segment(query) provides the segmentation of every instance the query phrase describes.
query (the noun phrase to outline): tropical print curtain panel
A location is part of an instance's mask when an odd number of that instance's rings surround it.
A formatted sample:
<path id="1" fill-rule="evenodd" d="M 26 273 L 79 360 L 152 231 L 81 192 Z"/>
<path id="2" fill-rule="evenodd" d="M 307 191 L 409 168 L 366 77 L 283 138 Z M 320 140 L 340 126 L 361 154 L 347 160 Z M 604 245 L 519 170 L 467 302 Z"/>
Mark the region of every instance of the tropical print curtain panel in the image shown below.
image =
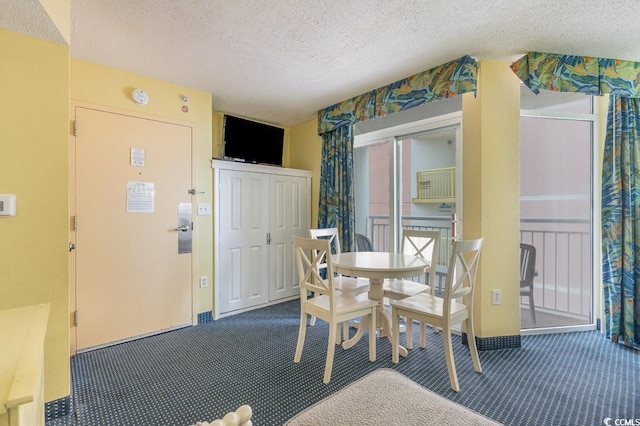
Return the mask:
<path id="1" fill-rule="evenodd" d="M 324 228 L 337 227 L 343 251 L 352 251 L 355 238 L 355 213 L 353 175 L 353 126 L 348 125 L 322 135 L 322 160 L 320 172 L 320 194 L 318 220 L 318 228 Z"/>
<path id="2" fill-rule="evenodd" d="M 344 252 L 352 250 L 355 237 L 355 213 L 353 175 L 353 125 L 358 122 L 384 116 L 434 101 L 476 90 L 477 78 L 477 62 L 470 55 L 458 59 L 328 107 L 318 112 L 318 133 L 322 138 L 322 157 L 321 161 L 318 228 L 337 227 Z"/>
<path id="3" fill-rule="evenodd" d="M 610 100 L 602 170 L 602 257 L 604 320 L 606 336 L 613 341 L 640 349 L 640 179 L 638 175 L 640 168 L 640 63 L 606 58 L 576 56 L 537 52 L 530 52 L 511 65 L 512 69 L 525 84 L 536 94 L 540 89 L 567 92 L 578 92 L 593 95 L 610 94 Z"/>
<path id="4" fill-rule="evenodd" d="M 616 342 L 622 340 L 626 345 L 640 349 L 640 269 L 640 185 L 640 104 L 640 99 L 611 96 L 609 108 L 602 175 L 602 223 L 603 273 L 603 299 L 605 314 L 605 329 L 607 337 Z"/>

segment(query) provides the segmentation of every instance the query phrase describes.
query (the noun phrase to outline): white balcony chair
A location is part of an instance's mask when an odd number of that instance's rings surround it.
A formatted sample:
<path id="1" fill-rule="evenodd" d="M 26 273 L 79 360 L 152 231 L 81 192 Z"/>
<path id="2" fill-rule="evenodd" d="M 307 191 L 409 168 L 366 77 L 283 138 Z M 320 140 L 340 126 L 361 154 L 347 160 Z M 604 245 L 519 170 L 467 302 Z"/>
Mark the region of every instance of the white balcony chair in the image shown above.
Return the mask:
<path id="1" fill-rule="evenodd" d="M 385 297 L 392 300 L 401 300 L 423 292 L 430 292 L 431 295 L 435 294 L 436 275 L 436 270 L 438 258 L 440 237 L 440 232 L 432 230 L 421 230 L 403 229 L 402 249 L 402 253 L 417 256 L 424 258 L 429 262 L 429 266 L 426 272 L 427 279 L 425 284 L 406 279 L 395 279 L 385 280 L 383 288 Z M 413 345 L 412 321 L 406 321 L 407 349 L 412 349 Z M 423 349 L 426 345 L 426 330 L 424 324 L 420 323 L 420 345 Z"/>
<path id="2" fill-rule="evenodd" d="M 301 358 L 306 333 L 307 315 L 311 315 L 329 323 L 329 332 L 326 361 L 323 382 L 327 384 L 330 380 L 335 350 L 335 344 L 340 324 L 356 318 L 370 316 L 369 343 L 369 358 L 372 362 L 376 360 L 376 312 L 377 302 L 369 300 L 367 295 L 341 291 L 336 288 L 329 240 L 303 238 L 294 236 L 293 239 L 295 256 L 299 278 L 301 307 L 299 331 L 294 361 L 297 364 Z M 319 273 L 318 263 L 326 261 L 327 278 L 323 279 Z M 312 298 L 307 298 L 308 293 L 314 294 Z"/>
<path id="3" fill-rule="evenodd" d="M 464 241 L 454 241 L 444 291 L 444 297 L 438 297 L 430 293 L 421 293 L 405 299 L 391 302 L 394 333 L 392 345 L 392 362 L 397 363 L 399 358 L 398 318 L 404 316 L 409 322 L 413 319 L 442 328 L 442 334 L 447 367 L 452 389 L 458 393 L 459 387 L 453 353 L 451 334 L 452 325 L 463 323 L 467 334 L 467 340 L 475 371 L 481 373 L 482 371 L 476 345 L 473 321 L 473 301 L 475 282 L 482 243 L 482 239 Z M 459 298 L 465 298 L 458 302 Z"/>
<path id="4" fill-rule="evenodd" d="M 346 277 L 339 274 L 335 274 L 334 280 L 336 287 L 339 291 L 347 292 L 357 294 L 365 293 L 369 291 L 369 283 L 368 279 L 362 279 L 354 277 Z M 310 237 L 316 239 L 327 239 L 330 243 L 331 254 L 341 254 L 341 247 L 337 228 L 332 228 L 310 229 L 309 232 Z M 349 336 L 349 322 L 343 324 L 342 336 L 338 334 L 336 343 L 341 343 L 343 336 L 346 340 Z M 326 270 L 326 259 L 317 265 L 320 270 Z M 315 325 L 315 318 L 311 318 L 311 325 Z"/>

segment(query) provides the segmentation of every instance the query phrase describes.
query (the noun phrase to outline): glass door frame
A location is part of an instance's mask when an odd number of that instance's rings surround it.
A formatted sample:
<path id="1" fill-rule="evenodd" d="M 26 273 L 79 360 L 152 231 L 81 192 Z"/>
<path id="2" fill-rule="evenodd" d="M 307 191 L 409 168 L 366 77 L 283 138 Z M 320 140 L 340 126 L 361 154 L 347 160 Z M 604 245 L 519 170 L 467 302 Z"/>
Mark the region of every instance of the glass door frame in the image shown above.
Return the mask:
<path id="1" fill-rule="evenodd" d="M 597 312 L 600 311 L 602 318 L 601 289 L 602 285 L 598 278 L 601 274 L 601 262 L 597 256 L 601 256 L 601 245 L 600 228 L 601 218 L 599 201 L 601 201 L 601 178 L 598 174 L 601 158 L 601 144 L 599 139 L 601 123 L 600 119 L 601 109 L 596 97 L 592 97 L 591 114 L 559 112 L 543 108 L 537 109 L 521 109 L 519 118 L 539 118 L 555 120 L 569 120 L 590 122 L 592 126 L 590 154 L 591 178 L 591 228 L 591 263 L 592 267 L 591 274 L 591 311 L 590 316 L 591 320 L 589 324 L 568 326 L 560 326 L 545 328 L 535 328 L 521 329 L 521 335 L 530 335 L 593 330 L 597 328 L 596 321 L 598 317 Z"/>

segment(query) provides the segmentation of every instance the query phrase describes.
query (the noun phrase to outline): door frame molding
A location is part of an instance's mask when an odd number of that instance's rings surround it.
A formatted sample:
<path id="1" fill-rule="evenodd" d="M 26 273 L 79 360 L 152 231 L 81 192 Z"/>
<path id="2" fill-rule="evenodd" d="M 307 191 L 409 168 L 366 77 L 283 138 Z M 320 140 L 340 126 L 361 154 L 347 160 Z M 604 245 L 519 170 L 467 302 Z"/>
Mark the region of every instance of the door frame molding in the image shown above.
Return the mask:
<path id="1" fill-rule="evenodd" d="M 76 159 L 76 137 L 74 133 L 75 115 L 76 108 L 83 108 L 106 113 L 117 114 L 138 119 L 149 120 L 187 127 L 191 129 L 191 189 L 197 180 L 195 133 L 196 135 L 196 123 L 124 109 L 95 104 L 71 99 L 69 106 L 68 173 L 68 226 L 69 244 L 76 244 L 73 218 L 76 214 L 76 175 L 75 171 Z M 76 259 L 75 250 L 70 250 L 68 262 L 69 290 L 69 302 L 68 306 L 70 354 L 74 355 L 78 353 L 77 346 L 77 339 L 74 313 L 77 309 L 76 302 Z M 197 266 L 198 231 L 192 232 L 191 275 L 191 319 L 192 325 L 196 325 L 198 320 L 196 296 L 198 280 L 196 276 Z M 196 215 L 197 209 L 192 209 L 192 223 L 196 223 Z M 191 197 L 192 206 L 196 201 L 194 193 Z M 158 332 L 165 332 L 168 330 L 162 330 Z"/>

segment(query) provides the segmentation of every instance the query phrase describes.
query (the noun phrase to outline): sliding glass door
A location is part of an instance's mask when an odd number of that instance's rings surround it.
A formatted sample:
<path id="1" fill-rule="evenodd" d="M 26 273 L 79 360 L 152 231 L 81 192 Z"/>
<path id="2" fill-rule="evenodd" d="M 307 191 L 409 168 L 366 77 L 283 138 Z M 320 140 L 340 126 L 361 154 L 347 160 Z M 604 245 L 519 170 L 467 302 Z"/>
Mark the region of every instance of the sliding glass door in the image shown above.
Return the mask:
<path id="1" fill-rule="evenodd" d="M 594 282 L 593 218 L 594 214 L 594 149 L 595 117 L 592 97 L 579 94 L 544 93 L 536 96 L 523 86 L 522 91 L 520 179 L 520 230 L 521 242 L 533 246 L 536 252 L 535 272 L 533 283 L 533 305 L 528 296 L 521 298 L 521 328 L 526 329 L 587 326 L 593 324 Z"/>
<path id="2" fill-rule="evenodd" d="M 399 251 L 403 228 L 440 230 L 442 237 L 441 263 L 448 259 L 448 249 L 451 236 L 451 216 L 456 213 L 457 200 L 461 200 L 461 179 L 456 167 L 458 153 L 456 148 L 459 143 L 459 124 L 442 127 L 424 126 L 411 133 L 400 133 L 404 129 L 396 129 L 396 133 L 380 139 L 372 138 L 363 140 L 357 137 L 354 150 L 356 221 L 356 232 L 365 235 L 372 241 L 374 249 L 378 251 Z"/>

